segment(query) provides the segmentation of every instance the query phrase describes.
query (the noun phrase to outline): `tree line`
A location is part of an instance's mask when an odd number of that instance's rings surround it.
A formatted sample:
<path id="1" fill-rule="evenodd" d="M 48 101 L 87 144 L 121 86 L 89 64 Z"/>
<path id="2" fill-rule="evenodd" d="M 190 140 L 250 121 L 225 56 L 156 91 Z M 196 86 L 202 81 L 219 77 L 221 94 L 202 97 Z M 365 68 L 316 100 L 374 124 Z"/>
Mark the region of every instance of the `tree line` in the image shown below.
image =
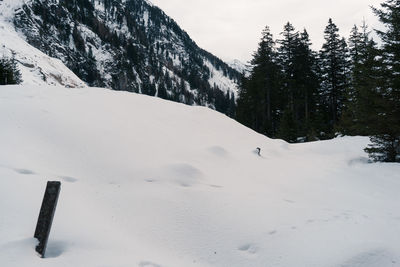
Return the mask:
<path id="1" fill-rule="evenodd" d="M 379 47 L 370 35 L 370 31 L 364 22 L 359 28 L 355 24 L 347 41 L 339 35 L 339 29 L 330 18 L 324 32 L 324 43 L 318 52 L 312 50 L 309 35 L 305 29 L 299 33 L 289 21 L 284 27 L 280 39 L 275 41 L 268 26 L 263 30 L 261 39 L 251 61 L 252 70 L 249 76 L 242 79 L 236 113 L 237 120 L 258 132 L 273 138 L 280 138 L 292 143 L 328 139 L 340 134 L 371 136 L 371 144 L 366 150 L 374 161 L 400 162 L 400 0 L 386 0 L 379 9 L 373 8 L 374 12 L 386 27 L 386 31 L 376 31 L 382 43 Z"/>

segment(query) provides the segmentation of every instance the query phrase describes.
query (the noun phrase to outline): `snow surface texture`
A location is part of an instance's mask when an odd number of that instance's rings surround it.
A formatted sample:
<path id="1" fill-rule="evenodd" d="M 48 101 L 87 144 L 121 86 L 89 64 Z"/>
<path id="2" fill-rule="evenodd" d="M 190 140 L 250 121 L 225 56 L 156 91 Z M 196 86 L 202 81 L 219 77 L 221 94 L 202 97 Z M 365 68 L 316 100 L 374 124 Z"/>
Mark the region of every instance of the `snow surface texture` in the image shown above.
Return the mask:
<path id="1" fill-rule="evenodd" d="M 28 44 L 15 30 L 12 21 L 15 9 L 21 7 L 24 1 L 22 0 L 0 0 L 0 57 L 3 56 L 11 57 L 13 53 L 18 63 L 18 67 L 22 75 L 23 84 L 38 85 L 60 85 L 68 87 L 83 87 L 87 85 L 82 81 L 58 59 L 52 58 L 46 55 L 37 49 Z"/>
<path id="2" fill-rule="evenodd" d="M 256 133 L 221 114 L 203 107 L 191 107 L 146 96 L 95 88 L 73 89 L 45 86 L 1 86 L 0 91 L 0 265 L 5 267 L 68 266 L 80 267 L 97 266 L 101 267 L 244 266 L 329 266 L 373 267 L 400 266 L 400 164 L 368 164 L 363 149 L 368 142 L 368 138 L 340 138 L 330 141 L 293 145 L 277 140 L 272 140 Z M 39 258 L 34 251 L 35 242 L 32 238 L 47 180 L 61 180 L 62 188 L 48 247 L 46 260 Z M 257 156 L 256 147 L 261 147 L 261 156 Z"/>

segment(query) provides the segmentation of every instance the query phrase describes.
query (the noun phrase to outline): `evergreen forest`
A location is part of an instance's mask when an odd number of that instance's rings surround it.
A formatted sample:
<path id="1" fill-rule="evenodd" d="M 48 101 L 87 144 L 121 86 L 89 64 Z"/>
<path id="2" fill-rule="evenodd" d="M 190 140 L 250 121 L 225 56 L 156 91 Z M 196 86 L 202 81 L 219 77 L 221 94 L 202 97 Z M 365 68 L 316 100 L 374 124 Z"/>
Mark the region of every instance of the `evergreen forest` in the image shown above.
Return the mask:
<path id="1" fill-rule="evenodd" d="M 341 135 L 359 135 L 370 136 L 372 143 L 366 150 L 374 161 L 400 162 L 400 0 L 387 0 L 378 8 L 372 8 L 375 14 L 386 28 L 385 32 L 376 30 L 380 39 L 379 46 L 371 36 L 372 30 L 364 23 L 354 26 L 347 40 L 339 34 L 339 29 L 331 18 L 324 31 L 325 41 L 320 51 L 313 51 L 307 30 L 299 31 L 289 22 L 285 25 L 279 39 L 274 39 L 268 26 L 263 30 L 261 39 L 251 61 L 251 72 L 249 77 L 244 77 L 241 82 L 236 116 L 238 121 L 258 132 L 273 138 L 280 138 L 292 143 L 329 139 Z"/>

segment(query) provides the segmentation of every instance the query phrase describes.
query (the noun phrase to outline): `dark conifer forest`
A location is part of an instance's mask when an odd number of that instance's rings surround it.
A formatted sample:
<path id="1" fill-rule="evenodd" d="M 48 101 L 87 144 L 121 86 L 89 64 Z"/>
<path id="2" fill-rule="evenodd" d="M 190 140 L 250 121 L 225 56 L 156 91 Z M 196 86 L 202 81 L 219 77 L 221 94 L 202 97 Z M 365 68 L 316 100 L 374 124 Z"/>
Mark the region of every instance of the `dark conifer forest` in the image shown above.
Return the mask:
<path id="1" fill-rule="evenodd" d="M 289 22 L 284 27 L 278 39 L 274 39 L 268 26 L 263 30 L 261 39 L 251 61 L 252 70 L 249 76 L 242 79 L 237 106 L 237 120 L 258 132 L 273 138 L 280 138 L 292 143 L 328 139 L 340 135 L 358 135 L 371 136 L 372 145 L 365 149 L 374 161 L 400 162 L 400 0 L 388 0 L 379 7 L 372 10 L 386 27 L 387 31 L 377 31 L 381 41 L 379 46 L 371 37 L 372 30 L 364 23 L 359 26 L 354 26 L 348 39 L 339 35 L 339 30 L 332 19 L 329 19 L 324 32 L 325 41 L 320 51 L 313 51 L 307 30 L 299 31 Z"/>

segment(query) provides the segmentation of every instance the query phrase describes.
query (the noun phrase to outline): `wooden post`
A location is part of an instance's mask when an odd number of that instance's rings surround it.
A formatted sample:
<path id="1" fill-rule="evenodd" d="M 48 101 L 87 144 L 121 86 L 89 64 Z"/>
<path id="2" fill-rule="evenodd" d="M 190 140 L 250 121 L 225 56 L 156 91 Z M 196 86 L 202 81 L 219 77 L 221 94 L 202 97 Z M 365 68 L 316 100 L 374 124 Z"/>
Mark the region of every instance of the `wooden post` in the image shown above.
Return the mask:
<path id="1" fill-rule="evenodd" d="M 48 181 L 42 204 L 40 212 L 38 219 L 34 237 L 38 239 L 39 243 L 36 247 L 35 251 L 40 254 L 42 258 L 44 258 L 48 240 L 52 224 L 55 212 L 60 191 L 61 183 L 58 181 Z"/>

